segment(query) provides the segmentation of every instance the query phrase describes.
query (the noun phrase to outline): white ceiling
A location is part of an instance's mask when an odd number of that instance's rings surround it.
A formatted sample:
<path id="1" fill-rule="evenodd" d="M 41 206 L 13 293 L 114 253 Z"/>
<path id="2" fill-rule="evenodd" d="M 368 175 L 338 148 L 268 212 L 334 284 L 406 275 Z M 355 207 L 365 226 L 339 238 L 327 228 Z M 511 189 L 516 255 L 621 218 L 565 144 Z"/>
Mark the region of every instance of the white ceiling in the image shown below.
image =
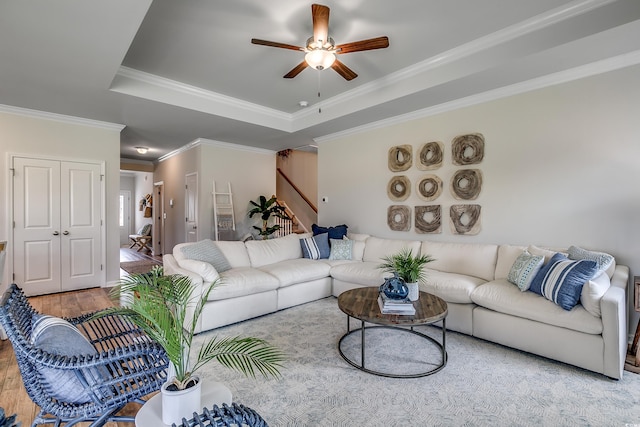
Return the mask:
<path id="1" fill-rule="evenodd" d="M 301 46 L 312 33 L 311 3 L 298 0 L 135 0 L 0 0 L 0 111 L 15 111 L 17 107 L 123 125 L 121 151 L 123 157 L 151 161 L 200 138 L 273 150 L 298 147 L 377 122 L 514 93 L 640 63 L 640 0 L 336 0 L 320 2 L 331 8 L 329 31 L 337 44 L 387 35 L 391 45 L 386 49 L 346 54 L 339 59 L 360 75 L 349 83 L 332 70 L 305 70 L 293 80 L 281 78 L 304 58 L 302 52 L 250 44 L 252 37 Z M 138 155 L 132 148 L 140 144 L 152 148 L 146 155 Z M 297 104 L 304 100 L 310 104 L 306 109 Z"/>

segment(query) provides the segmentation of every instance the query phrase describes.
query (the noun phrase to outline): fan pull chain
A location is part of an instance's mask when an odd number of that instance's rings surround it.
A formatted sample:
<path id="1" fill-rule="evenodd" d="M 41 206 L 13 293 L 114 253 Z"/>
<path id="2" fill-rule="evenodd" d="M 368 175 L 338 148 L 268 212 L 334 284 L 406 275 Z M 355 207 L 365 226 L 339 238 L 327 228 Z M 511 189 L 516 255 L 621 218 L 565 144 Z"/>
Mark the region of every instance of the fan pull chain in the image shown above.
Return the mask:
<path id="1" fill-rule="evenodd" d="M 318 79 L 317 78 L 318 84 L 318 93 L 317 91 L 318 96 L 318 100 L 320 103 L 321 93 L 320 87 L 321 85 L 321 72 L 319 72 L 317 73 Z M 320 115 L 322 111 L 320 105 L 318 108 L 318 112 Z"/>

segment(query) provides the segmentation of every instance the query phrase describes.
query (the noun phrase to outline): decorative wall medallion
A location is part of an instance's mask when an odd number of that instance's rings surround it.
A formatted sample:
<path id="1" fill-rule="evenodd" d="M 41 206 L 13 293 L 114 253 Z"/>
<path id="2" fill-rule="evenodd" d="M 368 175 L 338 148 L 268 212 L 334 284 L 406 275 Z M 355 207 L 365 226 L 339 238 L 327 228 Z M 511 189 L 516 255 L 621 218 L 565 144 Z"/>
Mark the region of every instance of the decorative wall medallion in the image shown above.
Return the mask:
<path id="1" fill-rule="evenodd" d="M 387 193 L 389 198 L 393 201 L 402 201 L 406 200 L 409 196 L 411 192 L 411 185 L 410 181 L 406 176 L 402 175 L 403 176 L 395 176 L 391 178 L 388 184 L 387 189 Z"/>
<path id="2" fill-rule="evenodd" d="M 484 138 L 482 134 L 478 133 L 461 135 L 454 138 L 452 142 L 452 161 L 454 165 L 467 165 L 478 164 L 483 160 L 484 154 Z"/>
<path id="3" fill-rule="evenodd" d="M 450 208 L 450 220 L 451 230 L 454 234 L 469 235 L 475 235 L 479 233 L 480 229 L 480 223 L 481 205 L 469 204 L 467 205 L 452 205 Z"/>
<path id="4" fill-rule="evenodd" d="M 441 233 L 441 205 L 432 205 L 430 206 L 415 206 L 415 228 L 417 233 L 424 234 L 430 233 L 433 234 Z"/>
<path id="5" fill-rule="evenodd" d="M 418 161 L 416 164 L 417 169 L 422 170 L 431 170 L 436 169 L 442 166 L 444 149 L 442 143 L 438 141 L 433 141 L 422 145 L 418 152 Z"/>
<path id="6" fill-rule="evenodd" d="M 390 148 L 388 154 L 388 166 L 391 172 L 400 172 L 408 170 L 412 165 L 412 145 L 398 145 Z"/>
<path id="7" fill-rule="evenodd" d="M 404 205 L 392 205 L 388 207 L 387 218 L 387 222 L 391 230 L 396 231 L 409 231 L 411 223 L 411 212 L 409 207 Z"/>
<path id="8" fill-rule="evenodd" d="M 451 181 L 451 191 L 454 197 L 459 200 L 475 200 L 480 193 L 482 185 L 482 172 L 478 169 L 462 169 L 455 172 Z"/>
<path id="9" fill-rule="evenodd" d="M 416 190 L 419 197 L 423 200 L 428 202 L 437 199 L 440 195 L 442 193 L 443 183 L 441 179 L 438 176 L 430 174 L 431 175 L 423 175 L 418 182 Z"/>

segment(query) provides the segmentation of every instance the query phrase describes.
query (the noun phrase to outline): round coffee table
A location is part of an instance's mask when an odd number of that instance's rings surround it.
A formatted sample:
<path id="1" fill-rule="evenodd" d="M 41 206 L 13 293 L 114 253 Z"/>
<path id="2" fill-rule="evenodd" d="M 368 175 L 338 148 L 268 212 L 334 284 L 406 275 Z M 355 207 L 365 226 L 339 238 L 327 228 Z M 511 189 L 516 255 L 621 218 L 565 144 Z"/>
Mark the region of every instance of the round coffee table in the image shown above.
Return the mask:
<path id="1" fill-rule="evenodd" d="M 447 302 L 434 295 L 420 291 L 418 300 L 413 303 L 416 311 L 415 315 L 382 314 L 377 301 L 379 291 L 379 287 L 364 287 L 343 292 L 338 298 L 338 306 L 347 316 L 347 331 L 340 339 L 338 343 L 338 350 L 343 359 L 353 366 L 365 372 L 385 377 L 400 378 L 416 378 L 433 374 L 443 369 L 447 362 L 446 343 L 446 317 L 448 313 Z M 369 369 L 365 365 L 365 331 L 374 328 L 388 328 L 416 335 L 427 340 L 441 350 L 442 359 L 440 364 L 429 370 L 414 374 L 392 374 Z M 358 363 L 344 354 L 342 344 L 346 337 L 359 331 L 361 332 L 361 363 Z M 442 343 L 429 336 L 413 329 L 414 326 L 431 324 L 442 320 Z M 353 330 L 350 329 L 350 317 L 361 321 L 361 327 Z M 365 322 L 371 323 L 376 326 L 365 326 Z"/>

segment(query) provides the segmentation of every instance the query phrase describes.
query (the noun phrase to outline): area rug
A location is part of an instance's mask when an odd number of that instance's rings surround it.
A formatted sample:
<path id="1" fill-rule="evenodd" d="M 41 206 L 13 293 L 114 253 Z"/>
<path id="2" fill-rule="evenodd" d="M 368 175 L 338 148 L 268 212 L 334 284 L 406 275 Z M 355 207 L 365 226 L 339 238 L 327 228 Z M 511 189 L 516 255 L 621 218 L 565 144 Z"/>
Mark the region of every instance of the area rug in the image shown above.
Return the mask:
<path id="1" fill-rule="evenodd" d="M 119 267 L 124 270 L 130 274 L 139 274 L 146 273 L 150 272 L 153 267 L 160 264 L 151 260 L 137 260 L 139 261 L 121 262 Z"/>
<path id="2" fill-rule="evenodd" d="M 430 376 L 414 379 L 395 379 L 376 376 L 358 370 L 346 363 L 339 354 L 336 343 L 346 330 L 346 317 L 337 306 L 337 298 L 331 297 L 201 334 L 196 337 L 196 345 L 211 336 L 252 336 L 264 338 L 289 354 L 280 379 L 247 378 L 214 362 L 206 366 L 201 373 L 204 378 L 222 382 L 231 389 L 234 401 L 245 405 L 260 413 L 270 426 L 611 426 L 638 425 L 640 421 L 640 375 L 625 372 L 623 379 L 616 381 L 601 375 L 454 332 L 447 333 L 448 362 L 442 371 Z M 384 336 L 372 337 L 367 342 L 367 365 L 375 362 L 378 369 L 410 370 L 438 356 L 424 342 L 407 339 L 410 334 L 390 333 Z M 344 352 L 358 358 L 359 335 L 345 342 Z M 440 340 L 441 329 L 425 326 L 421 331 Z M 376 360 L 374 354 L 383 354 Z"/>

